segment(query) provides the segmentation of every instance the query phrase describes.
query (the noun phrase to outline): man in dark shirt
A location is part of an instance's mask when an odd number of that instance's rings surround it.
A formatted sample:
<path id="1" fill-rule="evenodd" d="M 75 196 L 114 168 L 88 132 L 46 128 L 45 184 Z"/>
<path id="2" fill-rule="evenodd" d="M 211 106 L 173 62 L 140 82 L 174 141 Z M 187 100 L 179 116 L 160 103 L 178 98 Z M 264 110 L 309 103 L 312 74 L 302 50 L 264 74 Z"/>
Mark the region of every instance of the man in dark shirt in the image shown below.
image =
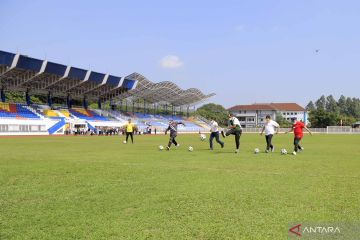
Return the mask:
<path id="1" fill-rule="evenodd" d="M 185 126 L 185 124 L 181 122 L 177 122 L 172 120 L 169 121 L 169 125 L 168 127 L 165 131 L 165 136 L 169 130 L 170 132 L 170 138 L 167 146 L 167 150 L 170 150 L 171 145 L 173 142 L 176 147 L 177 147 L 181 146 L 176 142 L 175 138 L 177 137 L 178 128 L 177 130 L 179 124 Z"/>

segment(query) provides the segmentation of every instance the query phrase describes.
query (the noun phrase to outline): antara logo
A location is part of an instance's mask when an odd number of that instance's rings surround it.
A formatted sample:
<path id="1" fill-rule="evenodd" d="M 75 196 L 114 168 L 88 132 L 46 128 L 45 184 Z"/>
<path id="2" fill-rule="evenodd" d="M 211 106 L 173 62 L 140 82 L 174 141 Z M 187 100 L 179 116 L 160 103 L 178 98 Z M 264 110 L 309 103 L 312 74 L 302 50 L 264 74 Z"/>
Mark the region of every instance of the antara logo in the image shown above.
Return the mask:
<path id="1" fill-rule="evenodd" d="M 313 227 L 305 227 L 303 231 L 303 233 L 317 233 L 321 234 L 334 233 L 340 233 L 340 231 L 339 227 L 327 226 L 315 226 Z"/>
<path id="2" fill-rule="evenodd" d="M 315 234 L 333 234 L 340 233 L 340 228 L 337 226 L 307 226 L 303 227 L 303 231 L 301 227 L 303 225 L 301 224 L 297 224 L 289 229 L 289 232 L 296 235 L 296 236 L 301 237 L 302 235 Z"/>

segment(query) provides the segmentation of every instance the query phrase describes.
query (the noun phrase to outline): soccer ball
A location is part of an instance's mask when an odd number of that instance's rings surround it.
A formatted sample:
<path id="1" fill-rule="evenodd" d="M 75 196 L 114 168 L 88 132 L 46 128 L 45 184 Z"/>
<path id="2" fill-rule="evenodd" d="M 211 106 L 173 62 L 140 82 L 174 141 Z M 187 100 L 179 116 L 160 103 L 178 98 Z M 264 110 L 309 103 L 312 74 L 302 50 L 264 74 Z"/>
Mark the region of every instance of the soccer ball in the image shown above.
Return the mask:
<path id="1" fill-rule="evenodd" d="M 122 142 L 125 144 L 128 142 L 125 140 Z"/>
<path id="2" fill-rule="evenodd" d="M 188 149 L 189 152 L 192 152 L 193 151 L 193 147 L 191 146 L 189 146 Z"/>
<path id="3" fill-rule="evenodd" d="M 260 152 L 259 148 L 255 148 L 254 150 L 254 154 L 258 154 Z"/>
<path id="4" fill-rule="evenodd" d="M 161 151 L 165 148 L 161 145 L 159 147 L 160 152 Z"/>
<path id="5" fill-rule="evenodd" d="M 204 134 L 200 134 L 200 140 L 203 141 L 206 139 L 206 135 Z"/>
<path id="6" fill-rule="evenodd" d="M 285 149 L 281 149 L 281 153 L 282 155 L 286 155 L 287 154 L 287 150 Z"/>

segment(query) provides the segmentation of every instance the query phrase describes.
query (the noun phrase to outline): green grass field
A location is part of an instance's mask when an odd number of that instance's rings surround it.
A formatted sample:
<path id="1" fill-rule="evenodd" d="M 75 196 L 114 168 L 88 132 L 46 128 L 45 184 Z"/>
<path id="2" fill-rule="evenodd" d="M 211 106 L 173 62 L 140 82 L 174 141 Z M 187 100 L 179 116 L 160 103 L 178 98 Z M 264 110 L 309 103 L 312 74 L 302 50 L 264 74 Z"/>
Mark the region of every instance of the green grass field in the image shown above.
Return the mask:
<path id="1" fill-rule="evenodd" d="M 296 156 L 279 154 L 280 148 L 292 149 L 292 135 L 278 135 L 273 138 L 278 153 L 254 155 L 252 150 L 257 147 L 264 150 L 265 138 L 254 134 L 244 134 L 241 139 L 241 154 L 234 154 L 233 138 L 227 138 L 225 148 L 221 150 L 217 144 L 214 151 L 208 151 L 208 142 L 200 142 L 198 135 L 181 135 L 177 138 L 182 147 L 169 151 L 159 151 L 157 146 L 166 144 L 169 136 L 135 136 L 136 144 L 122 144 L 123 137 L 50 137 L 0 138 L 0 239 L 278 239 L 287 239 L 289 223 L 305 221 L 343 221 L 352 222 L 360 220 L 360 135 L 305 135 L 303 141 L 304 151 Z M 195 148 L 193 152 L 186 151 L 189 144 Z"/>

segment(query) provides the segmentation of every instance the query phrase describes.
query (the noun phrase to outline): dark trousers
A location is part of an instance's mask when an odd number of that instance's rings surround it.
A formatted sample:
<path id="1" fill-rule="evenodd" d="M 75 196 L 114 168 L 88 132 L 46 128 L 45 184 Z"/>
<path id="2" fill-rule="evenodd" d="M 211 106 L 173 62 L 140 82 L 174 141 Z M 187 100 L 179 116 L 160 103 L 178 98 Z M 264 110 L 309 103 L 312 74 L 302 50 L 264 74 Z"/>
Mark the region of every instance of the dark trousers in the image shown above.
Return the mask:
<path id="1" fill-rule="evenodd" d="M 172 142 L 176 147 L 178 144 L 175 139 L 177 136 L 178 135 L 170 135 L 170 138 L 168 144 L 168 146 L 170 149 Z"/>
<path id="2" fill-rule="evenodd" d="M 273 134 L 270 134 L 265 136 L 267 145 L 266 150 L 270 150 L 270 148 L 273 149 L 272 140 Z"/>
<path id="3" fill-rule="evenodd" d="M 225 134 L 227 136 L 231 135 L 235 135 L 236 150 L 237 149 L 239 149 L 240 145 L 240 137 L 242 133 L 242 130 L 241 129 L 231 128 L 233 129 L 229 129 Z"/>
<path id="4" fill-rule="evenodd" d="M 299 138 L 295 137 L 294 140 L 294 151 L 297 152 L 299 151 L 297 150 L 301 150 L 301 147 L 299 143 L 300 143 L 301 139 L 302 138 Z"/>
<path id="5" fill-rule="evenodd" d="M 219 132 L 211 132 L 209 140 L 210 142 L 210 149 L 213 149 L 213 139 L 215 138 L 217 143 L 219 143 L 222 147 L 224 143 L 220 140 L 219 136 Z"/>
<path id="6" fill-rule="evenodd" d="M 133 143 L 133 132 L 126 132 L 126 141 L 128 141 L 128 138 L 130 135 L 132 143 Z"/>

